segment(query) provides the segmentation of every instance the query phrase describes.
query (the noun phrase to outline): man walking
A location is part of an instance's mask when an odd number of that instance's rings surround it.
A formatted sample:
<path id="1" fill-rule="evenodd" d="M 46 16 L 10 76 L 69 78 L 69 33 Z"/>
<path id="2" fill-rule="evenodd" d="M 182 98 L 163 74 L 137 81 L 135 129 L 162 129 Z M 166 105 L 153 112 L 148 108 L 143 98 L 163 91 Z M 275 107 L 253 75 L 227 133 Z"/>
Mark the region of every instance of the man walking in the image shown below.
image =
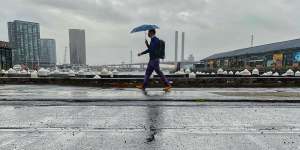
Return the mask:
<path id="1" fill-rule="evenodd" d="M 143 85 L 137 86 L 138 89 L 144 90 L 147 88 L 149 80 L 154 70 L 164 83 L 165 85 L 164 91 L 169 92 L 171 89 L 172 88 L 169 82 L 163 73 L 160 69 L 160 59 L 157 55 L 156 57 L 156 51 L 160 50 L 159 49 L 160 44 L 160 40 L 154 35 L 156 35 L 156 31 L 154 30 L 149 30 L 148 33 L 148 37 L 151 38 L 151 41 L 149 46 L 147 39 L 146 42 L 146 46 L 149 48 L 143 52 L 138 54 L 138 56 L 141 56 L 149 53 L 150 57 L 150 58 L 145 75 Z"/>

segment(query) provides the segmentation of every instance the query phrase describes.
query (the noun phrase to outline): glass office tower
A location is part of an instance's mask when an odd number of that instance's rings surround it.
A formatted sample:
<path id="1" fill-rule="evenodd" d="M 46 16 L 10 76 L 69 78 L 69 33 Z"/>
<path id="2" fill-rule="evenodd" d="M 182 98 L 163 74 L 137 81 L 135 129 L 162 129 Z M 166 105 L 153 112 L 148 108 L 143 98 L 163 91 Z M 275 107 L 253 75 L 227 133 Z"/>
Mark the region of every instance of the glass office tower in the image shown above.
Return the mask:
<path id="1" fill-rule="evenodd" d="M 40 27 L 38 23 L 16 20 L 12 22 L 8 22 L 8 26 L 9 42 L 13 50 L 13 63 L 14 65 L 19 64 L 23 64 L 29 66 L 35 66 L 39 65 L 39 53 L 41 49 L 40 42 Z"/>
<path id="2" fill-rule="evenodd" d="M 41 66 L 52 66 L 56 65 L 56 43 L 54 39 L 41 39 L 41 47 L 40 58 L 40 62 Z"/>

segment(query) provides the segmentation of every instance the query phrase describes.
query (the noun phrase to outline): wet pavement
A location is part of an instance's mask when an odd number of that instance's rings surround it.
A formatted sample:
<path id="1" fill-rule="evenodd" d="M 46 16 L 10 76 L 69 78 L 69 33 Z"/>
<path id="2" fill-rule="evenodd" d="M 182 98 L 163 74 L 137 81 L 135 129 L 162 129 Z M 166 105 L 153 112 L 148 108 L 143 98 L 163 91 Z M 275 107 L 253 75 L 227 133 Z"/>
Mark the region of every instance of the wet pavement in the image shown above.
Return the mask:
<path id="1" fill-rule="evenodd" d="M 199 88 L 177 88 L 172 90 L 172 92 L 166 93 L 161 89 L 157 88 L 150 89 L 145 93 L 137 89 L 105 89 L 94 87 L 83 87 L 61 86 L 35 85 L 0 85 L 0 100 L 11 101 L 17 100 L 18 101 L 52 101 L 50 100 L 59 101 L 81 101 L 85 102 L 104 101 L 157 101 L 155 100 L 162 101 L 198 101 L 221 100 L 225 101 L 238 100 L 260 100 L 264 101 L 269 100 L 291 100 L 300 101 L 300 88 Z"/>
<path id="2" fill-rule="evenodd" d="M 180 150 L 185 149 L 222 150 L 226 149 L 235 150 L 281 150 L 285 149 L 294 150 L 300 150 L 300 103 L 234 102 L 212 102 L 208 100 L 219 99 L 228 100 L 232 98 L 239 99 L 297 99 L 300 89 L 178 89 L 166 94 L 159 89 L 151 89 L 146 96 L 136 89 L 108 89 L 50 86 L 36 86 L 0 85 L 1 102 L 0 107 L 0 149 L 9 150 L 14 149 L 27 150 L 56 149 L 71 150 L 126 149 L 163 149 Z"/>

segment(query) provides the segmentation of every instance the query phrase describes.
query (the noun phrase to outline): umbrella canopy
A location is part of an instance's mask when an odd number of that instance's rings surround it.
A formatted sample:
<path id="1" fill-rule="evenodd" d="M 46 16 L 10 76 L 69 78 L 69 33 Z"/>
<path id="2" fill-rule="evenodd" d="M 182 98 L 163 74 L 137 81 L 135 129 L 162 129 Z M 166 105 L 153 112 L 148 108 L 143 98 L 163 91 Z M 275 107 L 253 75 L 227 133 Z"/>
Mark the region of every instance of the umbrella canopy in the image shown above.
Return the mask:
<path id="1" fill-rule="evenodd" d="M 133 29 L 131 32 L 132 33 L 140 32 L 145 31 L 156 29 L 160 29 L 159 28 L 157 25 L 153 25 L 145 24 L 147 25 L 142 25 Z"/>

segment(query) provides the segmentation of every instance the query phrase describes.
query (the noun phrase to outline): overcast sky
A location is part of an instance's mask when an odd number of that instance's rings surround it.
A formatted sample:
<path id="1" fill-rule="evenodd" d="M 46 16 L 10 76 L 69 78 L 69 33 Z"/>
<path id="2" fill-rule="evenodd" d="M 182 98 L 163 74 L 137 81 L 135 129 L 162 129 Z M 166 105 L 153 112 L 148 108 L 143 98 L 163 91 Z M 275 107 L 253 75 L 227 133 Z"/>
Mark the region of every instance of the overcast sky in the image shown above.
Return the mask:
<path id="1" fill-rule="evenodd" d="M 107 64 L 114 63 L 129 62 L 131 49 L 135 54 L 144 49 L 144 33 L 133 34 L 129 34 L 130 30 L 136 26 L 147 23 L 156 24 L 162 28 L 158 31 L 158 36 L 167 42 L 167 60 L 174 60 L 174 40 L 175 30 L 186 32 L 186 56 L 193 53 L 197 60 L 218 52 L 222 52 L 250 46 L 251 33 L 255 33 L 255 45 L 293 39 L 300 37 L 300 0 L 8 0 L 0 5 L 0 40 L 8 40 L 7 25 L 8 21 L 18 20 L 31 21 L 40 23 L 41 29 L 41 38 L 56 38 L 57 46 L 58 62 L 62 62 L 64 53 L 64 47 L 68 45 L 68 28 L 75 28 L 85 29 L 86 33 L 87 51 L 87 64 Z M 145 56 L 140 58 L 134 57 L 134 62 L 145 62 L 149 58 Z"/>

